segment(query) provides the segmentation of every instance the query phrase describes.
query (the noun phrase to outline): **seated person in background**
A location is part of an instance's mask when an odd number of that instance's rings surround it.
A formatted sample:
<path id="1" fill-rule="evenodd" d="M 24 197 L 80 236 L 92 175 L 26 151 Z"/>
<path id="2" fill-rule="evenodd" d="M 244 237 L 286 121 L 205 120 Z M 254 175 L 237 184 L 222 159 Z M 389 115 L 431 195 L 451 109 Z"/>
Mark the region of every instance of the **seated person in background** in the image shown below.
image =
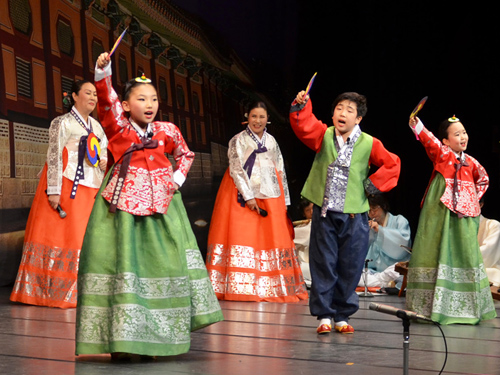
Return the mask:
<path id="1" fill-rule="evenodd" d="M 294 241 L 297 251 L 297 255 L 301 268 L 306 286 L 310 289 L 311 283 L 311 276 L 309 266 L 309 243 L 311 228 L 311 221 L 313 209 L 313 203 L 305 199 L 302 199 L 299 205 L 299 210 L 305 220 L 293 221 L 295 236 Z"/>
<path id="2" fill-rule="evenodd" d="M 482 215 L 480 215 L 480 221 L 478 235 L 478 240 L 481 253 L 483 257 L 484 266 L 490 282 L 491 283 L 496 286 L 500 286 L 500 222 L 496 220 L 486 218 Z M 481 198 L 480 203 L 482 209 L 484 202 L 484 198 Z"/>
<path id="3" fill-rule="evenodd" d="M 409 260 L 410 256 L 409 248 L 411 245 L 411 233 L 409 223 L 407 219 L 401 215 L 392 215 L 389 211 L 389 204 L 382 194 L 368 196 L 370 208 L 369 213 L 369 248 L 366 259 L 372 259 L 368 264 L 368 273 L 366 276 L 366 286 L 371 287 L 386 287 L 391 286 L 392 282 L 398 282 L 403 277 L 393 269 L 396 263 Z M 364 273 L 361 276 L 358 286 L 365 286 Z"/>

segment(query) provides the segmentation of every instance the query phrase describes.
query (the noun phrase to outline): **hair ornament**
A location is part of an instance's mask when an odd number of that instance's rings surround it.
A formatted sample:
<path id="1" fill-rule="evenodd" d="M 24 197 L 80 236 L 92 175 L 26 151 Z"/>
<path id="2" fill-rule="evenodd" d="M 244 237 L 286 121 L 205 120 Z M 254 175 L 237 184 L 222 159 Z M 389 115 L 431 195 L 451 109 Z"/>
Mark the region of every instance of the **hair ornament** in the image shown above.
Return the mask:
<path id="1" fill-rule="evenodd" d="M 144 83 L 150 83 L 152 82 L 151 79 L 147 78 L 144 73 L 139 77 L 135 78 L 136 83 L 137 82 Z"/>
<path id="2" fill-rule="evenodd" d="M 244 125 L 247 125 L 249 123 L 248 120 L 248 113 L 244 113 L 245 120 L 246 118 L 247 120 L 248 121 L 244 121 L 240 124 Z"/>
<path id="3" fill-rule="evenodd" d="M 452 117 L 448 118 L 448 121 L 452 123 L 461 121 L 458 119 L 460 118 L 457 118 L 454 114 Z"/>
<path id="4" fill-rule="evenodd" d="M 70 97 L 67 92 L 63 92 L 63 106 L 66 108 L 71 108 L 72 106 L 72 101 Z"/>

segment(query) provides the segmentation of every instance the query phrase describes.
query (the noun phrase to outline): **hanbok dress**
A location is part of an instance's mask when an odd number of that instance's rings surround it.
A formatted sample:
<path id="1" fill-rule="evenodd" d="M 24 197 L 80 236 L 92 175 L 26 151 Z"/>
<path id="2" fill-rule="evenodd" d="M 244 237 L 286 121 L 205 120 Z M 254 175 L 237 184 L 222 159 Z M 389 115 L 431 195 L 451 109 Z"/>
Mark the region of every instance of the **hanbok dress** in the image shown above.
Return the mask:
<path id="1" fill-rule="evenodd" d="M 217 297 L 222 300 L 249 301 L 293 302 L 309 298 L 298 260 L 293 239 L 293 225 L 287 215 L 287 206 L 290 202 L 282 154 L 274 137 L 265 131 L 260 140 L 248 127 L 230 140 L 228 149 L 229 167 L 224 176 L 218 191 L 211 221 L 208 239 L 207 270 Z M 258 206 L 267 212 L 267 216 L 260 215 L 246 206 L 245 201 L 256 198 Z"/>
<path id="2" fill-rule="evenodd" d="M 35 305 L 64 308 L 76 308 L 77 296 L 77 277 L 80 252 L 86 227 L 96 195 L 105 174 L 98 166 L 91 165 L 86 154 L 86 148 L 81 152 L 80 141 L 85 142 L 91 131 L 98 139 L 102 158 L 106 160 L 107 139 L 99 122 L 91 117 L 85 122 L 74 106 L 70 112 L 54 119 L 49 129 L 49 145 L 47 153 L 47 160 L 43 168 L 27 222 L 22 257 L 16 280 L 10 297 L 12 301 Z M 50 206 L 47 194 L 60 195 L 60 208 L 67 214 L 64 218 Z"/>
<path id="3" fill-rule="evenodd" d="M 387 211 L 384 225 L 379 225 L 379 232 L 370 231 L 369 242 L 369 247 L 367 255 L 367 259 L 373 259 L 368 263 L 368 267 L 375 272 L 382 272 L 388 268 L 398 262 L 403 262 L 409 260 L 411 255 L 407 248 L 411 246 L 411 242 L 410 237 L 411 233 L 409 223 L 407 219 L 401 215 L 393 215 Z"/>
<path id="4" fill-rule="evenodd" d="M 409 263 L 406 302 L 407 309 L 426 316 L 441 324 L 477 324 L 481 321 L 497 317 L 487 276 L 478 243 L 478 234 L 480 210 L 479 200 L 488 187 L 489 179 L 485 170 L 478 161 L 465 153 L 457 155 L 447 146 L 443 144 L 419 122 L 414 131 L 418 136 L 434 166 L 431 180 L 424 198 L 411 258 Z"/>
<path id="5" fill-rule="evenodd" d="M 387 211 L 383 225 L 378 225 L 378 233 L 370 229 L 369 236 L 369 246 L 366 258 L 368 261 L 368 269 L 361 276 L 358 286 L 377 287 L 387 287 L 393 282 L 399 283 L 403 281 L 403 277 L 395 269 L 396 263 L 409 261 L 411 255 L 410 251 L 411 243 L 411 232 L 408 220 L 403 215 L 393 215 Z"/>
<path id="6" fill-rule="evenodd" d="M 212 287 L 179 191 L 174 188 L 174 182 L 181 186 L 194 159 L 178 128 L 170 122 L 152 122 L 144 132 L 133 121 L 126 118 L 117 96 L 111 85 L 111 69 L 109 64 L 104 71 L 96 67 L 96 84 L 99 106 L 99 116 L 110 141 L 109 150 L 114 164 L 108 173 L 96 200 L 87 229 L 82 249 L 80 270 L 78 279 L 80 292 L 78 299 L 76 322 L 76 354 L 125 353 L 154 356 L 169 356 L 187 352 L 190 347 L 190 332 L 224 319 Z M 171 164 L 166 154 L 173 155 L 175 166 Z"/>

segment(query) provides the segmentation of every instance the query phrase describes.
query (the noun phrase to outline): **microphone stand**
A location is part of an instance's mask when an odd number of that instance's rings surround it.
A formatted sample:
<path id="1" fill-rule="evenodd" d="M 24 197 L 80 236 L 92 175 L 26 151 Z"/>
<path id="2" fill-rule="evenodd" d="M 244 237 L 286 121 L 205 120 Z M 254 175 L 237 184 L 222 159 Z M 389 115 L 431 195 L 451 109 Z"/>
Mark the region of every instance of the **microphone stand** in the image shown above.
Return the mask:
<path id="1" fill-rule="evenodd" d="M 368 264 L 373 259 L 366 259 L 365 262 L 365 267 L 363 273 L 364 291 L 364 292 L 359 293 L 359 296 L 362 297 L 374 297 L 374 295 L 370 292 L 368 291 L 367 282 Z"/>
<path id="2" fill-rule="evenodd" d="M 409 373 L 409 340 L 410 334 L 409 330 L 410 326 L 410 320 L 407 315 L 403 312 L 402 313 L 398 312 L 396 316 L 397 316 L 402 320 L 403 330 L 403 373 L 404 375 L 408 375 Z"/>
<path id="3" fill-rule="evenodd" d="M 403 359 L 403 374 L 408 375 L 409 371 L 409 351 L 410 323 L 410 319 L 421 320 L 432 322 L 432 320 L 420 314 L 410 311 L 401 310 L 394 308 L 390 306 L 379 305 L 374 303 L 371 303 L 369 308 L 372 310 L 376 310 L 385 313 L 391 314 L 396 316 L 402 320 L 403 330 L 403 348 L 404 352 Z"/>

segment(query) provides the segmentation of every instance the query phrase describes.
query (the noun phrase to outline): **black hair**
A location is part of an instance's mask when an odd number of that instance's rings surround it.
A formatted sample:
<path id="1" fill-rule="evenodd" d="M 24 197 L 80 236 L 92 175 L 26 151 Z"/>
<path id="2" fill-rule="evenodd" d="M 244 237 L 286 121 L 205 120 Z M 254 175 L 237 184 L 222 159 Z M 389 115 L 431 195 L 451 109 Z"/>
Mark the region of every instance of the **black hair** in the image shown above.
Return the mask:
<path id="1" fill-rule="evenodd" d="M 445 119 L 447 120 L 444 120 L 439 124 L 438 133 L 439 140 L 441 141 L 444 139 L 448 139 L 448 128 L 453 124 L 459 121 L 456 121 L 450 122 L 449 119 Z"/>
<path id="2" fill-rule="evenodd" d="M 339 95 L 335 99 L 332 104 L 332 115 L 337 105 L 342 101 L 347 100 L 356 103 L 357 117 L 365 117 L 367 112 L 367 100 L 365 96 L 354 92 L 346 92 Z"/>
<path id="3" fill-rule="evenodd" d="M 127 101 L 129 98 L 131 91 L 136 87 L 143 84 L 147 84 L 152 85 L 155 89 L 156 91 L 156 87 L 153 85 L 152 81 L 148 82 L 139 81 L 134 78 L 129 81 L 125 83 L 122 93 L 122 101 Z"/>
<path id="4" fill-rule="evenodd" d="M 372 194 L 368 196 L 369 205 L 372 206 L 378 206 L 382 208 L 385 212 L 389 212 L 390 208 L 389 204 L 387 200 L 383 194 Z"/>
<path id="5" fill-rule="evenodd" d="M 311 203 L 310 201 L 304 198 L 302 198 L 299 203 L 297 208 L 298 208 L 299 213 L 303 216 L 304 216 L 304 212 L 305 208 L 309 206 Z"/>
<path id="6" fill-rule="evenodd" d="M 249 104 L 247 108 L 247 112 L 245 112 L 249 115 L 252 110 L 256 108 L 261 108 L 268 112 L 268 110 L 266 104 L 262 101 L 255 101 Z"/>
<path id="7" fill-rule="evenodd" d="M 94 85 L 94 83 L 88 80 L 77 80 L 72 83 L 71 92 L 69 93 L 64 93 L 63 104 L 63 106 L 69 110 L 75 103 L 72 95 L 74 92 L 77 96 L 78 94 L 82 88 L 83 85 L 87 83 L 92 83 L 90 84 Z"/>

